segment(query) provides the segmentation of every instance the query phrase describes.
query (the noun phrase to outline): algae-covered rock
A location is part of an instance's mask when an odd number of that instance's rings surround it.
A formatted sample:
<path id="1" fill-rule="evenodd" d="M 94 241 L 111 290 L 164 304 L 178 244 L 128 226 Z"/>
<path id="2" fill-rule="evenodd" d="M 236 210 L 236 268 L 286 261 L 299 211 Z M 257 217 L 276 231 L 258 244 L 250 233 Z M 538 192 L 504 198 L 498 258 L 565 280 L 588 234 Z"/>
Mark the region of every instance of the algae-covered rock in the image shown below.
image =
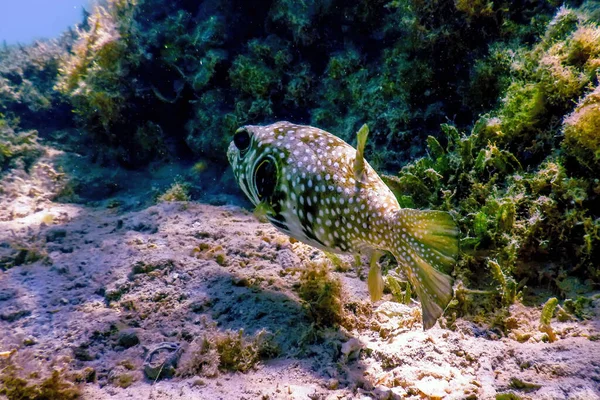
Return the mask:
<path id="1" fill-rule="evenodd" d="M 147 378 L 153 381 L 160 379 L 169 378 L 173 377 L 176 371 L 177 366 L 182 353 L 181 347 L 179 344 L 170 342 L 165 342 L 157 345 L 151 350 L 149 352 L 144 362 L 144 373 Z"/>
<path id="2" fill-rule="evenodd" d="M 124 348 L 129 348 L 139 344 L 140 341 L 136 329 L 125 329 L 127 330 L 120 331 L 116 341 L 118 345 Z"/>

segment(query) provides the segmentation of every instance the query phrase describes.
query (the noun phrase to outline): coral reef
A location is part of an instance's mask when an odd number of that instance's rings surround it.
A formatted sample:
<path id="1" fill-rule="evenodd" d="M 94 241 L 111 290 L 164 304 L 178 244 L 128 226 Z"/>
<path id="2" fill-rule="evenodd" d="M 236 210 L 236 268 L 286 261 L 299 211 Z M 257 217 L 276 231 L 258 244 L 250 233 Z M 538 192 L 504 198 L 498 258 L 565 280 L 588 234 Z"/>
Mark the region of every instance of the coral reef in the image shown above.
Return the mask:
<path id="1" fill-rule="evenodd" d="M 592 176 L 600 171 L 598 70 L 600 66 L 599 9 L 591 2 L 536 2 L 427 0 L 363 1 L 344 2 L 333 0 L 242 2 L 209 1 L 195 4 L 181 0 L 165 3 L 158 0 L 108 0 L 88 13 L 83 23 L 57 41 L 41 42 L 25 48 L 11 47 L 0 51 L 0 109 L 9 123 L 0 122 L 0 165 L 5 169 L 17 166 L 27 170 L 39 152 L 33 131 L 14 133 L 20 116 L 23 128 L 29 130 L 30 116 L 63 115 L 67 102 L 73 109 L 79 135 L 61 134 L 58 141 L 77 140 L 100 162 L 135 167 L 172 157 L 212 160 L 216 169 L 222 165 L 232 133 L 239 125 L 284 119 L 312 123 L 352 142 L 357 127 L 368 122 L 373 135 L 366 156 L 376 167 L 401 172 L 386 178 L 404 207 L 438 208 L 454 213 L 462 229 L 464 254 L 454 274 L 466 284 L 498 289 L 497 304 L 509 305 L 525 288 L 548 285 L 561 300 L 572 296 L 571 286 L 595 287 L 600 278 L 597 264 L 600 221 L 597 206 L 600 183 Z M 160 196 L 160 200 L 189 200 L 197 188 L 182 179 Z M 402 295 L 395 279 L 389 284 L 399 299 Z M 227 264 L 225 256 L 219 252 L 220 263 Z M 78 198 L 73 192 L 63 198 Z M 61 124 L 73 122 L 64 117 Z"/>

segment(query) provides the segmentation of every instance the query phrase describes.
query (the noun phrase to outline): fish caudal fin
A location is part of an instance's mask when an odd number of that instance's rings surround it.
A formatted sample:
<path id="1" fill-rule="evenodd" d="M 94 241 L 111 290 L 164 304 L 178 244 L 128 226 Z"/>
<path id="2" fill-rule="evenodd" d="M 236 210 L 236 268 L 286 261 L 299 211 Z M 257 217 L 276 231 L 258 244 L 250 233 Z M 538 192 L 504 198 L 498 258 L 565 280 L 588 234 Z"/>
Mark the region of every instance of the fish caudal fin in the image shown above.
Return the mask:
<path id="1" fill-rule="evenodd" d="M 393 241 L 391 251 L 403 269 L 421 301 L 424 329 L 430 329 L 443 313 L 445 308 L 453 297 L 452 290 L 452 278 L 438 270 L 450 267 L 454 264 L 458 253 L 458 229 L 450 214 L 440 211 L 425 211 L 406 209 L 402 209 L 398 211 L 393 230 Z"/>

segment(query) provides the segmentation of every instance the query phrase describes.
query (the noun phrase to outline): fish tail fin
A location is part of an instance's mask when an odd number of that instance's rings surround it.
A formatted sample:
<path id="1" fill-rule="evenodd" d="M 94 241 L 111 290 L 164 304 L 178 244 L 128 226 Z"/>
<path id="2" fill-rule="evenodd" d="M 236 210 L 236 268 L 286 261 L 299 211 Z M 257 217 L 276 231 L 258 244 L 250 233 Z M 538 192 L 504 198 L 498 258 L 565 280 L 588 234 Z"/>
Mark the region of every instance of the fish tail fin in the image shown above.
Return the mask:
<path id="1" fill-rule="evenodd" d="M 403 269 L 416 292 L 422 305 L 423 327 L 427 329 L 431 328 L 442 314 L 453 296 L 452 289 L 453 279 L 439 270 L 451 267 L 455 263 L 458 252 L 458 239 L 459 231 L 451 215 L 442 211 L 424 211 L 408 209 L 400 209 L 396 215 L 393 231 L 391 251 Z"/>

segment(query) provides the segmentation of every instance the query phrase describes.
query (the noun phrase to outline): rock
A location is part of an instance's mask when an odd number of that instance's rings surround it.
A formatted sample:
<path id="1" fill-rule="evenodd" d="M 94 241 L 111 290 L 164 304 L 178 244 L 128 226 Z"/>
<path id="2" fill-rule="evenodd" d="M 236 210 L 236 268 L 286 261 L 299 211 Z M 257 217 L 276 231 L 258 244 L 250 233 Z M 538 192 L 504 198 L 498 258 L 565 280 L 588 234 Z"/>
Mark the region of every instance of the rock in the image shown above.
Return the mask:
<path id="1" fill-rule="evenodd" d="M 121 297 L 121 296 L 129 291 L 131 286 L 126 279 L 120 279 L 116 281 L 109 284 L 105 289 L 105 293 L 104 295 L 107 302 L 118 301 Z"/>
<path id="2" fill-rule="evenodd" d="M 70 254 L 68 253 L 73 253 L 74 248 L 72 247 L 74 246 L 61 246 L 59 249 L 60 252 Z"/>
<path id="3" fill-rule="evenodd" d="M 348 361 L 354 358 L 357 358 L 363 346 L 361 342 L 357 338 L 353 338 L 342 344 L 341 353 L 345 360 Z"/>
<path id="4" fill-rule="evenodd" d="M 81 361 L 90 361 L 94 360 L 94 358 L 89 352 L 86 345 L 80 345 L 80 346 L 73 348 L 73 350 L 74 358 Z"/>
<path id="5" fill-rule="evenodd" d="M 16 295 L 16 290 L 12 289 L 4 288 L 5 289 L 0 289 L 0 301 L 4 301 L 9 300 L 15 297 Z"/>
<path id="6" fill-rule="evenodd" d="M 147 378 L 153 381 L 163 378 L 171 378 L 175 373 L 179 359 L 183 351 L 181 347 L 178 343 L 168 342 L 164 342 L 159 344 L 152 350 L 148 354 L 144 362 L 144 373 Z"/>
<path id="7" fill-rule="evenodd" d="M 50 228 L 46 233 L 46 241 L 49 242 L 61 242 L 63 238 L 65 238 L 67 234 L 67 230 L 60 228 Z"/>
<path id="8" fill-rule="evenodd" d="M 449 384 L 446 380 L 436 379 L 432 377 L 428 376 L 416 382 L 415 386 L 424 397 L 434 400 L 440 400 L 446 397 L 448 393 Z"/>
<path id="9" fill-rule="evenodd" d="M 119 346 L 121 346 L 125 348 L 129 348 L 134 346 L 140 343 L 137 333 L 135 329 L 127 329 L 120 332 L 117 341 Z"/>
<path id="10" fill-rule="evenodd" d="M 31 315 L 31 311 L 29 310 L 21 309 L 17 309 L 13 307 L 6 310 L 0 314 L 0 319 L 5 321 L 12 322 L 13 322 L 24 317 Z"/>

